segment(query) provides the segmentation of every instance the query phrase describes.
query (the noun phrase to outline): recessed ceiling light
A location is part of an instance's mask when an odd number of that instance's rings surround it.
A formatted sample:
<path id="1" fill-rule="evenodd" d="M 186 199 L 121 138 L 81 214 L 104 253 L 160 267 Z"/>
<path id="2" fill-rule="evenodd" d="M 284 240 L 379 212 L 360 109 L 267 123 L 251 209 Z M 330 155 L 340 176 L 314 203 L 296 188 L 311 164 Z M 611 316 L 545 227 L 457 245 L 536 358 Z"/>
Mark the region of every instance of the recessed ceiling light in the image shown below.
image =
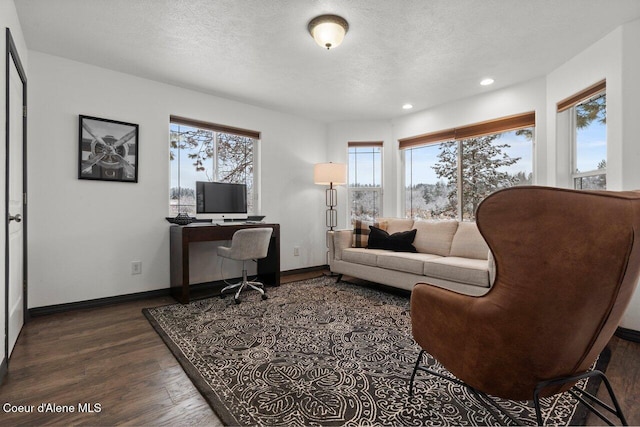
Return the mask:
<path id="1" fill-rule="evenodd" d="M 413 108 L 413 105 L 408 103 L 407 103 L 402 106 L 403 109 L 408 110 Z"/>
<path id="2" fill-rule="evenodd" d="M 490 85 L 494 83 L 494 79 L 490 78 L 484 78 L 480 83 L 481 85 L 486 86 Z"/>

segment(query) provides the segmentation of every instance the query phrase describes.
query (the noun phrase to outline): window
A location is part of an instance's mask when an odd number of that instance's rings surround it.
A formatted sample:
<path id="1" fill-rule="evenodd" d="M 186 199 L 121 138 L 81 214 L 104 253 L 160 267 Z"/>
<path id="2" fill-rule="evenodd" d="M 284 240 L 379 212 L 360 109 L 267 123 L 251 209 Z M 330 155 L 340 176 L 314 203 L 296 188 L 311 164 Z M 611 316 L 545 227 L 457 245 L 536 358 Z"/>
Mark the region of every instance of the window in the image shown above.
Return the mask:
<path id="1" fill-rule="evenodd" d="M 602 81 L 594 85 L 558 104 L 558 112 L 567 111 L 570 117 L 572 149 L 571 166 L 573 185 L 575 189 L 589 189 L 606 190 L 607 143 L 606 130 L 606 81 Z"/>
<path id="2" fill-rule="evenodd" d="M 405 188 L 404 196 L 406 217 L 426 219 L 453 219 L 474 220 L 477 207 L 484 198 L 496 190 L 513 186 L 531 184 L 533 176 L 533 143 L 535 116 L 534 112 L 400 140 L 400 147 L 403 151 Z"/>
<path id="3" fill-rule="evenodd" d="M 350 215 L 351 221 L 358 220 L 373 220 L 381 215 L 382 185 L 382 142 L 348 142 L 349 154 L 349 160 L 348 169 L 349 173 L 348 184 Z"/>
<path id="4" fill-rule="evenodd" d="M 453 141 L 445 143 L 434 143 L 419 147 L 404 150 L 405 178 L 405 216 L 411 218 L 436 219 L 455 219 L 457 215 L 457 208 L 455 195 L 455 180 L 451 181 L 448 176 L 437 174 L 436 169 L 441 156 L 446 158 L 452 170 L 457 171 L 457 144 Z"/>
<path id="5" fill-rule="evenodd" d="M 235 183 L 244 183 L 247 187 L 248 213 L 256 213 L 257 197 L 254 184 L 254 155 L 260 134 L 256 132 L 171 116 L 170 123 L 170 164 L 169 215 L 174 216 L 180 213 L 195 215 L 195 181 L 209 181 Z"/>

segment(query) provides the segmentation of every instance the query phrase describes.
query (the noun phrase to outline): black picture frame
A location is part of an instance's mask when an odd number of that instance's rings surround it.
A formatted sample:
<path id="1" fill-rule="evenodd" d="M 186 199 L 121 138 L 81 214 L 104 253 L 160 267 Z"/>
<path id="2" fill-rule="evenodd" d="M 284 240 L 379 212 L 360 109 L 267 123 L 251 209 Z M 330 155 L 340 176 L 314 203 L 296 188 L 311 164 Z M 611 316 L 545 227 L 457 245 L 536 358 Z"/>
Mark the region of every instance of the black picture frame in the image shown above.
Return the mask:
<path id="1" fill-rule="evenodd" d="M 139 128 L 138 124 L 124 122 L 89 116 L 79 115 L 79 145 L 78 168 L 78 179 L 126 182 L 138 183 L 138 148 Z"/>

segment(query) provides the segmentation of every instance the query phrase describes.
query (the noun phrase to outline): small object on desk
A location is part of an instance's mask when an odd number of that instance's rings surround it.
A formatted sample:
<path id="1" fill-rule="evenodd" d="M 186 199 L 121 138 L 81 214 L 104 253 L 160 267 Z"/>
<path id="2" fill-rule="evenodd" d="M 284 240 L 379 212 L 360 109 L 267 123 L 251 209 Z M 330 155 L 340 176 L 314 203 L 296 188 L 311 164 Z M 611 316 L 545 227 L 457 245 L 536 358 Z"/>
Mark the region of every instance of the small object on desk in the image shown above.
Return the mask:
<path id="1" fill-rule="evenodd" d="M 190 224 L 192 222 L 197 218 L 191 217 L 187 214 L 183 213 L 179 213 L 176 217 L 166 217 L 166 220 L 173 224 L 184 225 Z"/>
<path id="2" fill-rule="evenodd" d="M 247 218 L 247 222 L 251 223 L 255 222 L 258 223 L 263 221 L 265 217 L 265 215 L 249 215 Z"/>
<path id="3" fill-rule="evenodd" d="M 190 217 L 186 214 L 179 214 L 175 217 L 164 217 L 167 221 L 173 224 L 180 225 L 187 225 L 193 223 L 210 223 L 213 221 L 210 219 L 199 219 L 195 217 Z M 184 215 L 181 218 L 180 215 Z"/>

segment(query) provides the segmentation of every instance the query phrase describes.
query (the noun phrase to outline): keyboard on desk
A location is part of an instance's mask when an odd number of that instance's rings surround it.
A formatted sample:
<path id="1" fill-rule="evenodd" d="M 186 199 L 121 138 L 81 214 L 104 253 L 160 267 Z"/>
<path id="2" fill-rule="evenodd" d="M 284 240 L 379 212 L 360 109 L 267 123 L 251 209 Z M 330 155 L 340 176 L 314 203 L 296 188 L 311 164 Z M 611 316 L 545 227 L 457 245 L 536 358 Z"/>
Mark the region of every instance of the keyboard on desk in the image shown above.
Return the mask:
<path id="1" fill-rule="evenodd" d="M 263 224 L 265 222 L 261 221 L 227 221 L 229 222 L 216 223 L 216 225 L 224 226 L 243 225 Z"/>

